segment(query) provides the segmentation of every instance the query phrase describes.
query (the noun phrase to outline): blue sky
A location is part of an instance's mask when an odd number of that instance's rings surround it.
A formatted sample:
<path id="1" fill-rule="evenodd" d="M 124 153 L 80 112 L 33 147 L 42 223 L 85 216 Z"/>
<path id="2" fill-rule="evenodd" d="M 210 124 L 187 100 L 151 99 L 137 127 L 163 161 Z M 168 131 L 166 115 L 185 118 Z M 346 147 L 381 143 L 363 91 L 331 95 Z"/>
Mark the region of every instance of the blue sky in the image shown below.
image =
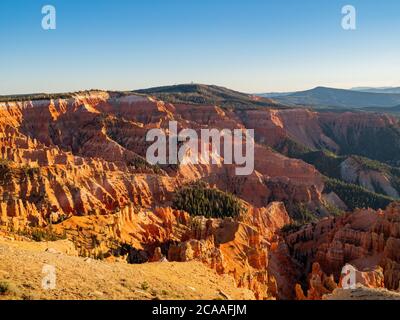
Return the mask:
<path id="1" fill-rule="evenodd" d="M 400 86 L 400 1 L 396 0 L 302 0 L 113 0 L 43 0 L 0 0 L 0 94 L 43 92 L 60 92 L 94 88 L 124 90 L 171 84 L 194 82 L 220 85 L 247 92 L 289 91 L 306 89 L 320 85 L 346 88 L 354 86 Z M 357 31 L 346 31 L 341 28 L 341 7 L 351 3 L 357 10 Z M 46 31 L 41 28 L 41 7 L 47 4 L 54 5 L 57 11 L 57 30 Z"/>

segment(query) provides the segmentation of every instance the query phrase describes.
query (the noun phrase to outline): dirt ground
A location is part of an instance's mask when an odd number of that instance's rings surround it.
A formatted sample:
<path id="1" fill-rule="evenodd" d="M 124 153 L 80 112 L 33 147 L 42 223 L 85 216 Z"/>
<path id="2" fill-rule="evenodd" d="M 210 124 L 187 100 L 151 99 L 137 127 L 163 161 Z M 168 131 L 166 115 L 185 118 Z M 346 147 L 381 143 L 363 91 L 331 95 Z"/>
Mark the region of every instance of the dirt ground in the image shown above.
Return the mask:
<path id="1" fill-rule="evenodd" d="M 341 289 L 337 289 L 331 294 L 324 297 L 324 299 L 329 300 L 400 300 L 400 293 L 395 292 L 384 289 L 375 289 L 363 287 L 359 287 L 355 289 L 346 289 L 348 290 Z"/>
<path id="2" fill-rule="evenodd" d="M 50 243 L 41 243 L 17 241 L 0 237 L 0 299 L 14 299 L 85 300 L 89 299 L 112 300 L 116 299 L 120 300 L 179 299 L 201 300 L 224 299 L 254 299 L 254 294 L 249 290 L 236 288 L 232 277 L 219 275 L 204 265 L 198 262 L 172 263 L 168 262 L 150 263 L 138 265 L 131 265 L 120 262 L 108 262 L 87 258 L 77 257 L 72 245 L 67 241 L 62 241 Z M 55 290 L 45 290 L 42 286 L 42 280 L 50 275 L 42 268 L 47 265 L 54 266 L 56 271 Z"/>

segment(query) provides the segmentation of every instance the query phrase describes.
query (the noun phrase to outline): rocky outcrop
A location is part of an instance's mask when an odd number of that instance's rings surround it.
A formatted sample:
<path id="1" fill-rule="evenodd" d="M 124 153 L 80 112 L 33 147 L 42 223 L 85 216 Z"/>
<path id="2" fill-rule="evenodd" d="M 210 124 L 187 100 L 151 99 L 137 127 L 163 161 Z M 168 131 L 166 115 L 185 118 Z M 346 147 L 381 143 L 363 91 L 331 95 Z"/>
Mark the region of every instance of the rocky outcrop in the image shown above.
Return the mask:
<path id="1" fill-rule="evenodd" d="M 382 113 L 342 112 L 318 112 L 301 108 L 296 109 L 276 110 L 267 109 L 263 110 L 244 110 L 239 113 L 244 125 L 248 128 L 255 128 L 256 142 L 274 147 L 282 147 L 287 140 L 292 141 L 309 150 L 330 150 L 338 154 L 353 154 L 397 165 L 400 163 L 400 146 L 398 142 L 400 134 L 400 127 L 398 119 L 394 116 Z"/>
<path id="2" fill-rule="evenodd" d="M 65 217 L 95 213 L 110 214 L 129 204 L 147 207 L 163 204 L 171 199 L 171 194 L 179 185 L 191 181 L 201 179 L 232 193 L 257 207 L 264 207 L 272 200 L 281 201 L 291 198 L 308 202 L 321 202 L 320 194 L 323 188 L 322 177 L 315 168 L 299 160 L 286 158 L 261 144 L 255 146 L 255 172 L 249 177 L 237 177 L 233 165 L 226 166 L 205 164 L 193 165 L 181 165 L 174 169 L 158 170 L 147 165 L 143 158 L 149 145 L 145 140 L 146 132 L 152 128 L 159 128 L 167 132 L 169 121 L 176 120 L 180 128 L 191 128 L 197 130 L 205 127 L 219 129 L 236 129 L 245 127 L 240 115 L 214 106 L 173 105 L 138 95 L 121 95 L 102 92 L 78 93 L 70 99 L 64 99 L 0 103 L 0 153 L 2 161 L 7 162 L 10 175 L 0 185 L 2 207 L 7 206 L 7 221 L 3 224 L 44 225 L 52 213 Z M 269 181 L 280 181 L 278 188 Z M 16 218 L 21 216 L 26 218 L 18 222 Z M 26 213 L 19 214 L 21 206 Z"/>
<path id="3" fill-rule="evenodd" d="M 320 114 L 316 112 L 298 108 L 300 109 L 278 110 L 253 110 L 244 112 L 244 122 L 247 127 L 255 128 L 256 138 L 259 142 L 272 146 L 278 145 L 287 139 L 291 139 L 311 149 L 317 149 L 323 147 L 333 150 L 338 150 L 339 146 L 330 138 L 325 134 L 320 122 Z"/>
<path id="4" fill-rule="evenodd" d="M 300 284 L 296 284 L 295 288 L 296 298 L 299 300 L 319 300 L 324 299 L 324 296 L 330 294 L 338 288 L 343 288 L 343 284 L 347 285 L 344 289 L 348 290 L 354 287 L 361 286 L 368 288 L 384 288 L 384 279 L 383 272 L 381 267 L 376 267 L 376 269 L 368 271 L 359 271 L 351 266 L 351 267 L 355 272 L 354 278 L 355 282 L 353 285 L 348 279 L 344 279 L 344 275 L 342 274 L 338 283 L 336 283 L 333 275 L 328 276 L 322 271 L 318 262 L 315 262 L 312 266 L 312 270 L 308 277 L 308 285 L 307 294 L 304 294 L 303 290 Z M 345 280 L 349 283 L 344 284 Z"/>
<path id="5" fill-rule="evenodd" d="M 287 210 L 291 204 L 304 203 L 309 209 L 320 209 L 327 200 L 339 203 L 339 199 L 332 194 L 328 197 L 322 195 L 324 184 L 322 175 L 312 166 L 297 159 L 291 159 L 274 151 L 272 147 L 290 137 L 310 148 L 325 147 L 335 150 L 343 147 L 334 137 L 348 129 L 339 127 L 337 115 L 328 116 L 307 110 L 274 110 L 270 109 L 230 110 L 208 105 L 171 104 L 142 95 L 100 92 L 78 93 L 67 99 L 0 103 L 0 227 L 8 232 L 21 233 L 33 228 L 50 229 L 59 235 L 64 234 L 75 243 L 80 255 L 99 258 L 125 260 L 132 263 L 198 260 L 222 274 L 231 274 L 238 286 L 251 289 L 259 299 L 293 297 L 296 283 L 301 281 L 301 274 L 310 272 L 313 263 L 318 262 L 321 268 L 314 270 L 321 280 L 313 283 L 311 297 L 320 297 L 328 279 L 338 280 L 340 269 L 344 263 L 357 261 L 371 266 L 373 262 L 382 267 L 386 288 L 398 288 L 399 279 L 399 232 L 396 226 L 397 213 L 361 211 L 343 218 L 330 218 L 291 234 L 283 241 L 278 230 L 291 222 Z M 144 159 L 149 143 L 144 139 L 149 129 L 157 128 L 169 135 L 168 125 L 171 120 L 177 121 L 179 129 L 190 128 L 199 132 L 202 128 L 227 129 L 255 129 L 255 171 L 249 176 L 236 176 L 234 165 L 210 164 L 184 164 L 173 166 L 151 166 Z M 213 187 L 229 192 L 242 199 L 247 211 L 237 219 L 209 219 L 189 216 L 186 212 L 171 209 L 174 193 L 182 184 L 202 179 Z M 367 122 L 346 114 L 349 128 L 357 121 Z M 335 135 L 328 134 L 325 124 L 333 128 Z M 381 125 L 388 123 L 389 117 Z"/>
<path id="6" fill-rule="evenodd" d="M 342 180 L 348 182 L 355 184 L 358 184 L 369 190 L 374 192 L 383 193 L 394 198 L 399 198 L 399 191 L 395 188 L 398 188 L 394 182 L 393 184 L 394 177 L 391 175 L 390 170 L 381 165 L 382 168 L 369 167 L 363 164 L 362 160 L 355 157 L 350 157 L 343 161 L 340 165 L 340 172 Z"/>
<path id="7" fill-rule="evenodd" d="M 296 286 L 296 293 L 298 298 L 318 299 L 328 292 L 332 292 L 334 283 L 340 286 L 341 282 L 341 271 L 346 264 L 350 264 L 358 270 L 357 277 L 357 282 L 367 287 L 384 287 L 390 290 L 398 290 L 400 277 L 400 257 L 398 253 L 400 241 L 400 208 L 398 204 L 393 204 L 383 211 L 363 210 L 359 209 L 353 213 L 337 218 L 327 218 L 319 222 L 305 226 L 299 231 L 286 235 L 285 241 L 294 260 L 303 267 L 301 274 L 309 274 L 309 280 L 302 283 L 307 287 L 308 294 L 303 296 L 300 286 Z"/>
<path id="8" fill-rule="evenodd" d="M 367 288 L 362 286 L 360 286 L 355 289 L 345 289 L 337 288 L 330 294 L 323 296 L 323 300 L 350 300 L 363 301 L 370 300 L 374 301 L 379 300 L 400 300 L 400 293 L 396 292 L 390 291 L 386 289 Z"/>
<path id="9" fill-rule="evenodd" d="M 258 299 L 277 298 L 280 294 L 279 289 L 281 285 L 270 271 L 269 259 L 272 241 L 276 241 L 276 231 L 290 223 L 290 219 L 282 203 L 273 203 L 265 208 L 254 208 L 250 206 L 246 212 L 238 220 L 228 219 L 209 219 L 202 217 L 190 217 L 187 213 L 169 208 L 160 208 L 146 211 L 129 207 L 122 209 L 119 213 L 112 215 L 73 217 L 53 227 L 59 233 L 66 232 L 71 239 L 76 243 L 82 256 L 125 256 L 128 261 L 136 263 L 166 261 L 186 262 L 195 260 L 200 261 L 221 274 L 229 274 L 234 278 L 237 286 L 250 289 L 254 292 Z"/>

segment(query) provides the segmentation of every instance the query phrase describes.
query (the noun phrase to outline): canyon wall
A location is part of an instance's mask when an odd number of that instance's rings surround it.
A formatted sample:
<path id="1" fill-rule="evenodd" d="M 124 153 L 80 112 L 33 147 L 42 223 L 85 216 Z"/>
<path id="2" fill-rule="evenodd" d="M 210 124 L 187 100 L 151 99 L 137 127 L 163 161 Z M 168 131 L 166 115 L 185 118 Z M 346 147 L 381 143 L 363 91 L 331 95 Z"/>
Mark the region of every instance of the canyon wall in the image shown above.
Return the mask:
<path id="1" fill-rule="evenodd" d="M 396 124 L 391 117 L 373 115 L 360 117 L 353 114 L 318 113 L 304 109 L 275 110 L 271 109 L 234 110 L 209 105 L 171 104 L 142 95 L 95 92 L 87 92 L 64 99 L 0 103 L 0 228 L 23 235 L 31 229 L 51 230 L 72 240 L 81 255 L 139 263 L 155 261 L 182 261 L 198 260 L 220 273 L 232 275 L 237 286 L 251 289 L 259 299 L 281 298 L 321 298 L 324 293 L 331 292 L 339 281 L 340 271 L 345 263 L 355 263 L 360 272 L 374 268 L 382 268 L 385 288 L 397 289 L 399 282 L 399 242 L 398 209 L 394 206 L 379 212 L 361 210 L 341 218 L 331 218 L 326 208 L 328 198 L 340 202 L 336 194 L 324 195 L 324 179 L 315 167 L 300 160 L 289 158 L 275 151 L 274 147 L 290 138 L 310 148 L 343 149 L 343 143 L 352 128 L 383 127 Z M 152 166 L 145 161 L 146 151 L 150 144 L 145 138 L 149 129 L 160 129 L 168 135 L 169 121 L 177 121 L 179 129 L 190 128 L 199 133 L 201 129 L 255 129 L 255 170 L 250 176 L 236 176 L 234 165 L 200 163 L 171 166 Z M 240 217 L 224 219 L 192 217 L 186 212 L 172 209 L 174 194 L 182 185 L 200 180 L 212 187 L 231 193 L 243 202 L 246 209 Z M 289 211 L 291 204 L 303 204 L 326 219 L 283 237 L 281 228 L 293 222 Z M 309 287 L 310 293 L 302 292 L 310 283 L 305 274 L 318 279 Z M 376 276 L 372 282 L 378 283 L 380 278 Z"/>
<path id="2" fill-rule="evenodd" d="M 392 204 L 385 210 L 359 209 L 352 213 L 338 218 L 327 218 L 319 222 L 305 226 L 301 230 L 285 235 L 285 243 L 288 247 L 291 256 L 302 268 L 301 274 L 309 276 L 297 279 L 308 291 L 308 298 L 321 298 L 323 294 L 330 293 L 336 286 L 341 286 L 342 270 L 345 265 L 349 264 L 356 268 L 359 273 L 357 281 L 366 286 L 375 287 L 384 287 L 390 290 L 398 290 L 400 278 L 400 257 L 399 253 L 400 239 L 400 204 Z M 296 286 L 297 296 L 304 298 L 300 286 Z"/>

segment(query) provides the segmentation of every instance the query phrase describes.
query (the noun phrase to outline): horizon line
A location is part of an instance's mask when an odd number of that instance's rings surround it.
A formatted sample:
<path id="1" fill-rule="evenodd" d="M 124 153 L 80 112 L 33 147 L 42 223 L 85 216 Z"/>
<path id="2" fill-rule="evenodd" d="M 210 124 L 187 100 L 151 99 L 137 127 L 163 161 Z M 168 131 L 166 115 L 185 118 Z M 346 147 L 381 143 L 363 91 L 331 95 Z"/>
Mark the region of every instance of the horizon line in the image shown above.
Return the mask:
<path id="1" fill-rule="evenodd" d="M 306 91 L 313 90 L 318 88 L 322 88 L 344 90 L 349 90 L 358 91 L 355 89 L 387 89 L 400 88 L 400 85 L 386 86 L 355 86 L 344 88 L 346 87 L 334 87 L 322 85 L 319 85 L 299 90 L 292 90 L 276 91 L 266 90 L 262 92 L 248 92 L 230 88 L 224 85 L 212 84 L 198 83 L 192 82 L 190 83 L 183 83 L 173 84 L 159 85 L 142 88 L 130 89 L 100 89 L 98 88 L 82 89 L 70 91 L 52 91 L 32 92 L 24 93 L 0 94 L 0 97 L 11 97 L 24 96 L 37 95 L 44 94 L 42 95 L 63 94 L 71 94 L 75 93 L 95 91 L 110 92 L 130 92 L 134 93 L 135 91 L 152 89 L 157 88 L 180 86 L 189 85 L 195 85 L 214 86 L 242 93 L 251 95 L 274 94 L 280 94 L 301 92 Z"/>

